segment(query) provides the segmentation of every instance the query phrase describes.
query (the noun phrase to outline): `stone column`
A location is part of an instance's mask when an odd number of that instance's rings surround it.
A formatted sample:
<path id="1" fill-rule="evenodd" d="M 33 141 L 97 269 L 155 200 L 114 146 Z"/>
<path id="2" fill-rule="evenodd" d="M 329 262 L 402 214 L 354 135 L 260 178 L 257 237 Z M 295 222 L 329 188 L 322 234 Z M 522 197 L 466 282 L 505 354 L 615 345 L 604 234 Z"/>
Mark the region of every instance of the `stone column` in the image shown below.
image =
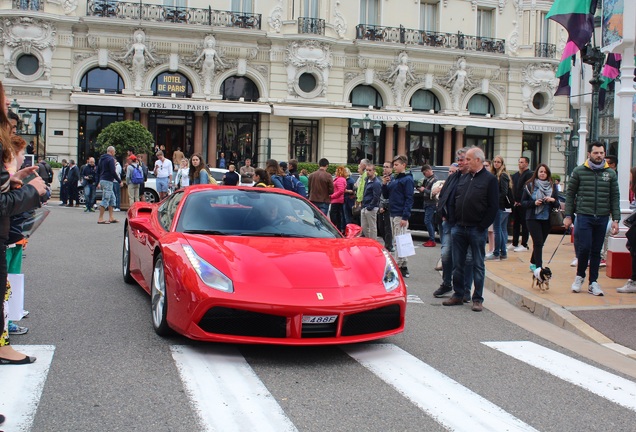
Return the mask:
<path id="1" fill-rule="evenodd" d="M 125 113 L 124 120 L 133 120 L 134 114 L 134 108 L 125 108 Z"/>
<path id="2" fill-rule="evenodd" d="M 208 161 L 210 165 L 216 167 L 217 143 L 217 129 L 218 125 L 217 120 L 217 113 L 209 113 L 208 126 Z"/>
<path id="3" fill-rule="evenodd" d="M 409 122 L 398 122 L 398 132 L 397 155 L 404 155 L 408 156 L 406 144 L 406 128 Z"/>
<path id="4" fill-rule="evenodd" d="M 386 127 L 385 138 L 385 153 L 384 151 L 385 156 L 384 161 L 378 161 L 378 163 L 386 161 L 392 161 L 394 154 L 394 128 L 395 122 L 385 122 Z"/>
<path id="5" fill-rule="evenodd" d="M 456 134 L 455 151 L 457 151 L 463 147 L 464 147 L 464 134 L 465 126 L 455 126 Z"/>
<path id="6" fill-rule="evenodd" d="M 453 154 L 454 154 L 452 146 L 452 133 L 453 125 L 443 125 L 444 131 L 443 154 L 443 166 L 449 166 L 453 161 Z"/>
<path id="7" fill-rule="evenodd" d="M 193 140 L 194 153 L 202 153 L 202 139 L 203 133 L 202 129 L 203 121 L 203 112 L 199 111 L 195 112 Z"/>
<path id="8" fill-rule="evenodd" d="M 148 129 L 149 119 L 149 110 L 147 109 L 140 109 L 140 123 L 147 129 Z"/>

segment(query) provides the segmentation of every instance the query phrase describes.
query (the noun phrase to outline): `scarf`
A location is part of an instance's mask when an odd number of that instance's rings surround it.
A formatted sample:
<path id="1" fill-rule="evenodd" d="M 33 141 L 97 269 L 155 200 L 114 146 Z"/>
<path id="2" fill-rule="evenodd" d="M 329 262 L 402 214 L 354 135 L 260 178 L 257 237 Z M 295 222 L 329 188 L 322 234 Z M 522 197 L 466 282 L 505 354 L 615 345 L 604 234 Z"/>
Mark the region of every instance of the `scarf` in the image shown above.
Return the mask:
<path id="1" fill-rule="evenodd" d="M 552 184 L 549 180 L 545 180 L 535 179 L 534 184 L 534 189 L 537 193 L 536 200 L 542 200 L 548 197 L 552 196 L 553 188 Z M 544 203 L 535 208 L 535 214 L 540 214 L 544 208 Z"/>
<path id="2" fill-rule="evenodd" d="M 588 159 L 587 162 L 591 169 L 592 168 L 594 170 L 600 170 L 605 168 L 605 160 L 602 160 L 600 164 L 594 164 L 591 159 Z"/>

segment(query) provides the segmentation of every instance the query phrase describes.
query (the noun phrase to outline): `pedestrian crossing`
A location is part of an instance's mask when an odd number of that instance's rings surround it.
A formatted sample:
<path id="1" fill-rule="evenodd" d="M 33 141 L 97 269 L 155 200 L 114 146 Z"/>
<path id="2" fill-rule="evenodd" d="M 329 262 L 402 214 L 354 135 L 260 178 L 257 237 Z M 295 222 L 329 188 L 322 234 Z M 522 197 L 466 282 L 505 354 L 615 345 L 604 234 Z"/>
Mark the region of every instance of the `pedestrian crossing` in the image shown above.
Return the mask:
<path id="1" fill-rule="evenodd" d="M 171 354 L 186 394 L 203 431 L 294 431 L 298 429 L 235 345 L 174 345 L 170 347 Z M 500 407 L 394 344 L 370 343 L 341 346 L 342 352 L 394 389 L 408 401 L 446 429 L 454 431 L 536 431 L 535 427 L 507 412 Z M 499 341 L 495 342 L 481 342 L 484 346 L 527 364 L 630 410 L 636 412 L 636 383 L 605 371 L 535 343 L 527 341 Z M 20 351 L 39 357 L 36 363 L 26 366 L 0 366 L 0 412 L 8 417 L 2 430 L 27 432 L 31 430 L 56 347 L 44 345 L 15 346 Z M 457 415 L 457 406 L 462 406 L 462 415 Z"/>

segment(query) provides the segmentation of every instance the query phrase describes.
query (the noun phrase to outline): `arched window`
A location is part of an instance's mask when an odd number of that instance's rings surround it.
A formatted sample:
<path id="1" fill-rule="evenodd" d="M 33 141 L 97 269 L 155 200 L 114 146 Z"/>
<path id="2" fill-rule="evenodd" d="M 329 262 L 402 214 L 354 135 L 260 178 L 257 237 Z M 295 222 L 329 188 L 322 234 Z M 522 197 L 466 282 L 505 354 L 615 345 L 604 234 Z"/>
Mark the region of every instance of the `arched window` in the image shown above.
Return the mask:
<path id="1" fill-rule="evenodd" d="M 486 114 L 495 115 L 494 105 L 490 99 L 486 96 L 477 94 L 477 95 L 472 96 L 467 105 L 467 108 L 471 115 L 481 115 L 485 116 Z"/>
<path id="2" fill-rule="evenodd" d="M 365 85 L 359 85 L 353 89 L 350 95 L 350 101 L 353 107 L 362 107 L 367 108 L 371 106 L 378 109 L 383 107 L 383 100 L 381 96 L 377 90 L 371 86 Z"/>
<path id="3" fill-rule="evenodd" d="M 177 72 L 164 72 L 156 76 L 151 85 L 154 96 L 163 96 L 170 97 L 172 96 L 180 98 L 190 98 L 193 92 L 191 83 L 185 75 Z"/>
<path id="4" fill-rule="evenodd" d="M 220 90 L 222 95 L 223 100 L 238 100 L 242 98 L 247 102 L 257 102 L 260 97 L 258 89 L 254 82 L 248 78 L 244 77 L 233 76 L 226 79 L 223 83 Z"/>
<path id="5" fill-rule="evenodd" d="M 440 112 L 440 104 L 439 100 L 435 95 L 435 94 L 428 90 L 423 90 L 419 89 L 412 96 L 410 105 L 414 111 L 430 111 L 431 109 L 436 112 Z"/>
<path id="6" fill-rule="evenodd" d="M 125 86 L 122 78 L 115 70 L 108 68 L 95 68 L 90 70 L 81 78 L 80 85 L 83 92 L 100 92 L 112 94 L 120 94 Z"/>

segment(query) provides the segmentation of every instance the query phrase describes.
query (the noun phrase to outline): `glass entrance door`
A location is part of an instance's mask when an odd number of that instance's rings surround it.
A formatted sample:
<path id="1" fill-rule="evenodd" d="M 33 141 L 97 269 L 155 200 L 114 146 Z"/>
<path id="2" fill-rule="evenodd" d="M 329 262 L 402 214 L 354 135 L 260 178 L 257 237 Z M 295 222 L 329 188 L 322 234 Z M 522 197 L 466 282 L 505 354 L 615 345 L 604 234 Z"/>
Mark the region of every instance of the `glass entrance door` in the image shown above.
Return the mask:
<path id="1" fill-rule="evenodd" d="M 184 125 L 171 125 L 157 124 L 156 140 L 156 144 L 160 146 L 163 145 L 165 146 L 164 156 L 169 159 L 172 159 L 173 152 L 179 147 L 183 150 L 185 147 L 185 129 Z"/>

